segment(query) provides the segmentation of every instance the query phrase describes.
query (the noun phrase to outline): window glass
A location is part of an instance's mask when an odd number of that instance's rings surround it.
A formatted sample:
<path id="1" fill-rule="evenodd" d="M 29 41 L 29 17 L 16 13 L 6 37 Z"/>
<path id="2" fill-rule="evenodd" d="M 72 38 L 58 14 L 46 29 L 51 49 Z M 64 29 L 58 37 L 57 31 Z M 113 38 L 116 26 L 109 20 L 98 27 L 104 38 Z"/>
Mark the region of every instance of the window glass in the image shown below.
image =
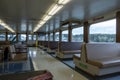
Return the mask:
<path id="1" fill-rule="evenodd" d="M 33 39 L 35 42 L 36 38 L 36 35 L 33 35 Z"/>
<path id="2" fill-rule="evenodd" d="M 5 39 L 5 33 L 0 33 L 0 41 L 5 41 L 6 37 Z"/>
<path id="3" fill-rule="evenodd" d="M 14 34 L 8 34 L 8 41 L 14 41 L 12 40 L 16 41 L 16 35 Z"/>
<path id="4" fill-rule="evenodd" d="M 38 40 L 43 41 L 45 40 L 45 35 L 38 35 Z"/>
<path id="5" fill-rule="evenodd" d="M 55 41 L 59 41 L 59 32 L 56 32 L 55 35 Z"/>
<path id="6" fill-rule="evenodd" d="M 83 27 L 78 27 L 80 28 L 74 28 L 72 31 L 72 42 L 83 42 Z"/>
<path id="7" fill-rule="evenodd" d="M 50 41 L 53 41 L 53 33 L 51 33 L 50 36 Z"/>
<path id="8" fill-rule="evenodd" d="M 32 40 L 32 35 L 28 35 L 28 40 Z"/>
<path id="9" fill-rule="evenodd" d="M 18 40 L 21 41 L 26 41 L 26 34 L 19 34 L 18 36 Z"/>
<path id="10" fill-rule="evenodd" d="M 27 29 L 26 24 L 22 24 L 21 27 L 21 31 L 26 31 Z"/>
<path id="11" fill-rule="evenodd" d="M 48 34 L 46 34 L 46 41 L 48 41 Z"/>
<path id="12" fill-rule="evenodd" d="M 68 30 L 64 31 L 62 33 L 62 41 L 66 41 L 67 43 L 68 39 Z"/>
<path id="13" fill-rule="evenodd" d="M 28 28 L 29 31 L 32 31 L 32 24 L 30 24 Z"/>
<path id="14" fill-rule="evenodd" d="M 116 19 L 111 19 L 113 20 L 110 20 L 98 23 L 94 24 L 90 26 L 90 34 L 89 39 L 90 37 L 89 41 L 92 42 L 115 42 L 116 40 L 116 35 L 115 37 L 116 33 Z"/>

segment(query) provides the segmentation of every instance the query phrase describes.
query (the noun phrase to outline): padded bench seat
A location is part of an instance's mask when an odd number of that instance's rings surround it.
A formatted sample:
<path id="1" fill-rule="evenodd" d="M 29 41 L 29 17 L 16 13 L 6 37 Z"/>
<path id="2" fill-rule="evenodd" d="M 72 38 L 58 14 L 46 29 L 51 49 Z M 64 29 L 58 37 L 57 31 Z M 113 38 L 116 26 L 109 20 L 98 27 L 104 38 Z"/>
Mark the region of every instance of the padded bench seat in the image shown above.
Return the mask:
<path id="1" fill-rule="evenodd" d="M 17 54 L 22 53 L 27 53 L 27 49 L 18 49 L 20 50 L 16 49 Z"/>
<path id="2" fill-rule="evenodd" d="M 71 51 L 62 51 L 63 54 L 67 54 L 67 53 L 69 54 L 72 53 L 70 54 L 74 53 L 72 54 L 79 53 L 80 55 L 81 50 L 73 50 Z"/>
<path id="3" fill-rule="evenodd" d="M 73 58 L 80 60 L 80 54 L 75 54 L 74 53 Z"/>
<path id="4" fill-rule="evenodd" d="M 59 43 L 58 52 L 57 51 L 56 56 L 62 59 L 72 59 L 74 54 L 80 54 L 81 53 L 81 49 L 82 43 L 80 42 L 61 42 Z"/>
<path id="5" fill-rule="evenodd" d="M 26 49 L 22 49 L 22 46 L 20 51 L 16 51 L 16 49 L 14 45 L 10 45 L 9 47 L 10 53 L 9 52 L 10 56 L 10 61 L 26 61 L 28 57 L 27 48 Z"/>
<path id="6" fill-rule="evenodd" d="M 19 53 L 21 54 L 11 54 L 10 62 L 11 61 L 26 61 L 27 59 L 27 54 L 23 53 Z"/>
<path id="7" fill-rule="evenodd" d="M 88 63 L 99 67 L 102 68 L 113 66 L 115 66 L 120 65 L 120 57 L 119 56 L 117 57 L 111 57 L 103 58 L 95 60 L 88 60 Z"/>
<path id="8" fill-rule="evenodd" d="M 81 56 L 79 57 L 79 54 L 78 56 L 76 55 L 75 54 L 73 59 L 76 67 L 80 68 L 82 70 L 87 72 L 88 73 L 93 74 L 91 75 L 96 75 L 100 76 L 113 73 L 120 72 L 120 43 L 86 43 L 88 44 L 83 44 L 81 51 Z M 80 58 L 81 57 L 81 60 Z"/>

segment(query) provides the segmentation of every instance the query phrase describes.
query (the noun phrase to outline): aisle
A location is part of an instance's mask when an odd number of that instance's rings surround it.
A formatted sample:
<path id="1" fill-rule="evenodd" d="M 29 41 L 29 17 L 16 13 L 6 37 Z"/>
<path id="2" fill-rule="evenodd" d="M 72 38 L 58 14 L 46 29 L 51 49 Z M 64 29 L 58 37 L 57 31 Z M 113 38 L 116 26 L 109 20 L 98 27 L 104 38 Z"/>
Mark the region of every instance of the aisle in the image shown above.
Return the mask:
<path id="1" fill-rule="evenodd" d="M 37 48 L 29 48 L 29 52 L 32 59 L 33 65 L 36 71 L 37 70 L 42 70 L 46 69 L 50 71 L 54 76 L 54 80 L 88 80 L 88 79 L 81 75 L 77 72 L 73 70 L 61 62 L 57 60 L 43 51 Z"/>

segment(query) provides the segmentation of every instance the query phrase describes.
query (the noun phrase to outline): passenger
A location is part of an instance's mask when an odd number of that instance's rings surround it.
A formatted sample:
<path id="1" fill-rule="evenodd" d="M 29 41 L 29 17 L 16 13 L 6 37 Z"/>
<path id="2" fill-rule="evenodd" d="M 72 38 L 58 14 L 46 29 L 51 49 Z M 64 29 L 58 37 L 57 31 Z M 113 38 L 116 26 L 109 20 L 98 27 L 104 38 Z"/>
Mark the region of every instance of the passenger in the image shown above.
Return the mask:
<path id="1" fill-rule="evenodd" d="M 7 61 L 8 60 L 8 56 L 9 50 L 7 46 L 4 51 L 4 61 Z"/>

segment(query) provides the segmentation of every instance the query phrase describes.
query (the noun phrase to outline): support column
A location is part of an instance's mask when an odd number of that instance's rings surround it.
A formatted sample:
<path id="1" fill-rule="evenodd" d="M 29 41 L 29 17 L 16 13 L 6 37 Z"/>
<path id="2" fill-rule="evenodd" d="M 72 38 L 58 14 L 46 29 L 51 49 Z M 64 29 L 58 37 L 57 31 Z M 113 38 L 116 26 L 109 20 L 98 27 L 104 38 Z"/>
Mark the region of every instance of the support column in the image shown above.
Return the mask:
<path id="1" fill-rule="evenodd" d="M 70 22 L 68 29 L 68 42 L 71 42 L 72 40 L 72 29 L 71 24 Z"/>
<path id="2" fill-rule="evenodd" d="M 46 32 L 44 35 L 45 41 L 47 41 L 46 38 Z"/>
<path id="3" fill-rule="evenodd" d="M 50 33 L 48 33 L 48 43 L 50 40 Z"/>
<path id="4" fill-rule="evenodd" d="M 55 32 L 53 30 L 53 41 L 55 41 Z"/>
<path id="5" fill-rule="evenodd" d="M 16 32 L 16 40 L 18 43 L 18 32 Z"/>
<path id="6" fill-rule="evenodd" d="M 8 33 L 6 29 L 6 41 L 8 41 Z"/>
<path id="7" fill-rule="evenodd" d="M 59 30 L 59 42 L 63 41 L 62 40 L 62 30 Z"/>
<path id="8" fill-rule="evenodd" d="M 40 34 L 36 33 L 36 47 L 38 47 L 38 35 Z"/>
<path id="9" fill-rule="evenodd" d="M 28 34 L 29 30 L 28 32 L 29 26 L 29 22 L 27 20 L 26 25 L 26 42 L 28 42 Z"/>
<path id="10" fill-rule="evenodd" d="M 18 33 L 19 27 L 17 23 L 16 30 L 17 30 L 16 33 L 16 40 L 18 43 Z"/>
<path id="11" fill-rule="evenodd" d="M 120 43 L 120 11 L 116 13 L 116 42 L 119 43 Z"/>
<path id="12" fill-rule="evenodd" d="M 89 42 L 89 29 L 90 25 L 87 20 L 85 23 L 84 21 L 84 42 L 87 43 Z"/>
<path id="13" fill-rule="evenodd" d="M 55 41 L 55 34 L 56 30 L 55 32 L 56 25 L 56 21 L 54 17 L 53 26 L 53 41 Z"/>

